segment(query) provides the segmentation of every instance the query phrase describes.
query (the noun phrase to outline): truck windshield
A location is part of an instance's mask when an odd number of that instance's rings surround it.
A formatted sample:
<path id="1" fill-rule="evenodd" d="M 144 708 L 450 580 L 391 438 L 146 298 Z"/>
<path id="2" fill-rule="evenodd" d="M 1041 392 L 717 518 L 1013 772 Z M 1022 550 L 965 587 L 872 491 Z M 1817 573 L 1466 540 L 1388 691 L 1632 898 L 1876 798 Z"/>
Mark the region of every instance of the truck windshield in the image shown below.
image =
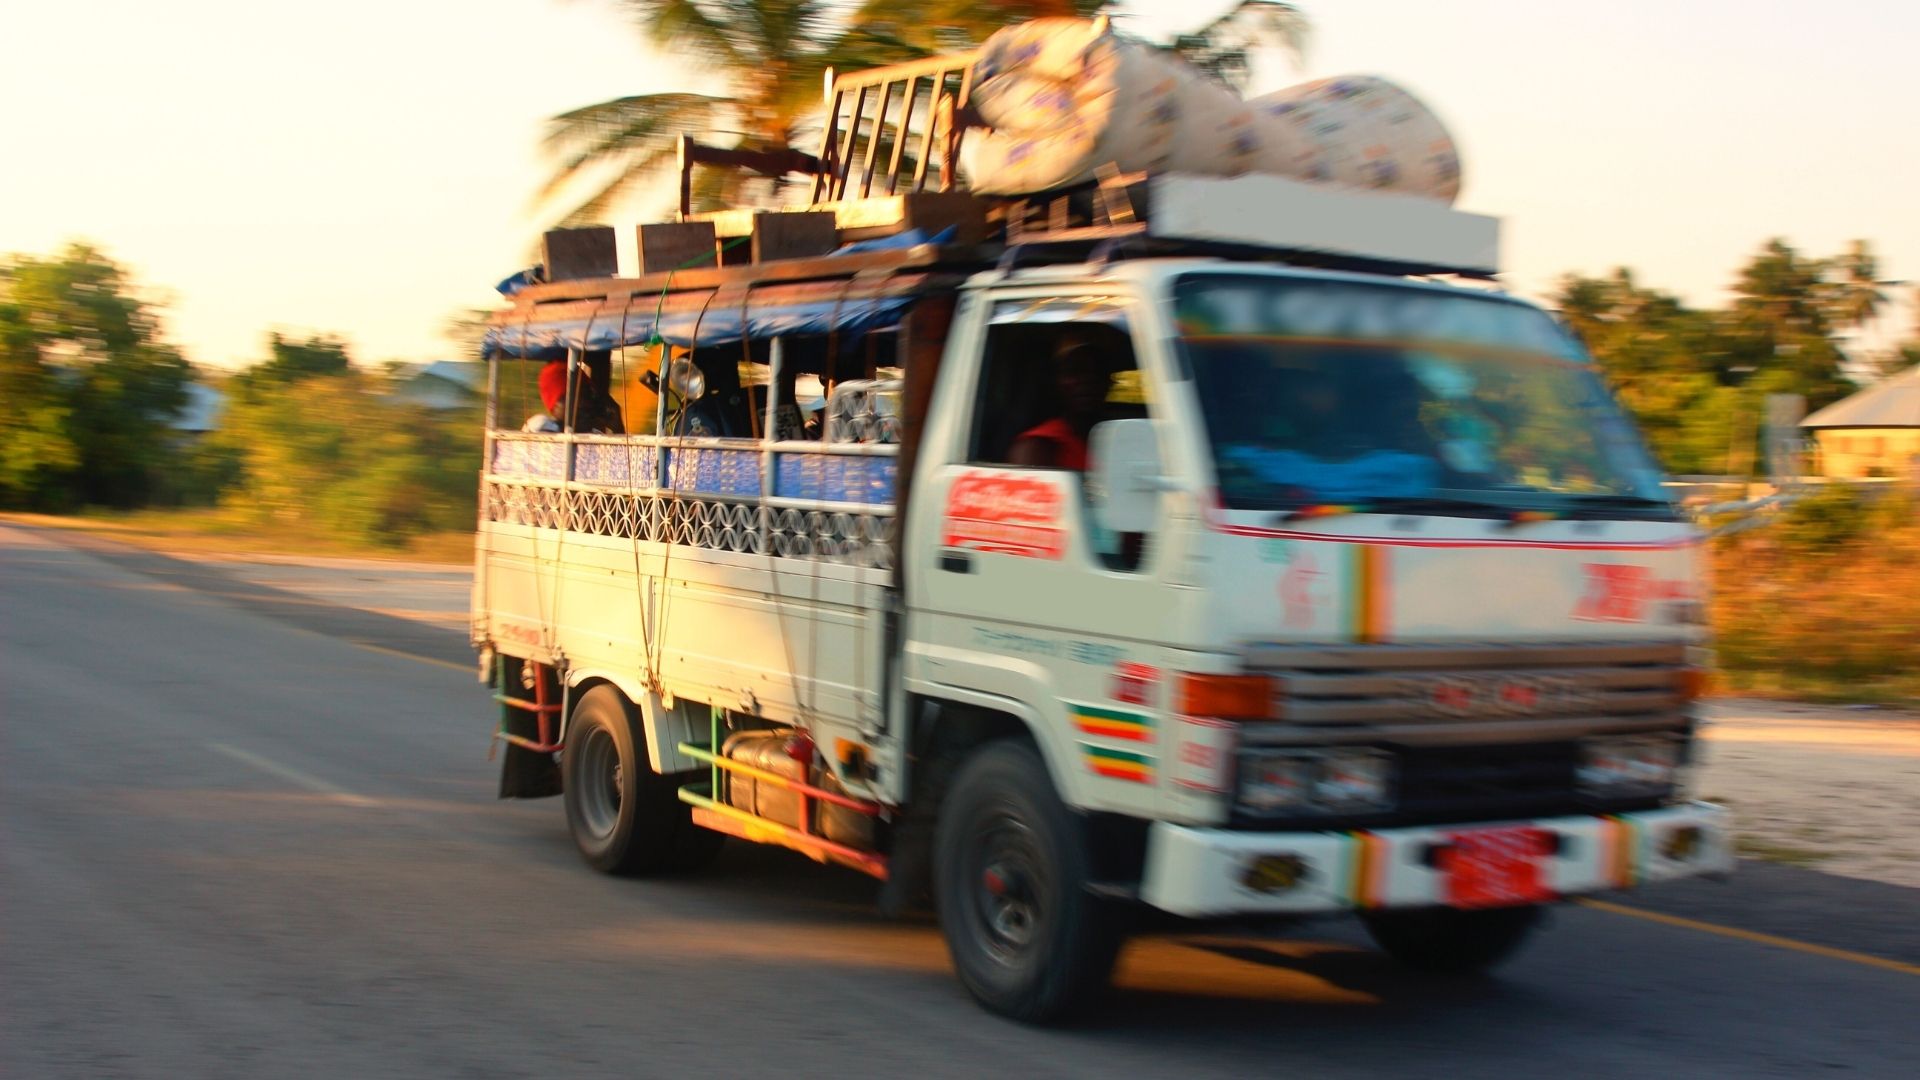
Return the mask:
<path id="1" fill-rule="evenodd" d="M 1487 516 L 1526 512 L 1585 517 L 1673 517 L 1656 465 L 1578 345 L 1539 309 L 1501 299 L 1402 286 L 1210 273 L 1186 275 L 1175 284 L 1175 317 L 1184 361 L 1196 385 L 1213 450 L 1222 498 L 1230 508 L 1288 510 L 1325 505 Z"/>

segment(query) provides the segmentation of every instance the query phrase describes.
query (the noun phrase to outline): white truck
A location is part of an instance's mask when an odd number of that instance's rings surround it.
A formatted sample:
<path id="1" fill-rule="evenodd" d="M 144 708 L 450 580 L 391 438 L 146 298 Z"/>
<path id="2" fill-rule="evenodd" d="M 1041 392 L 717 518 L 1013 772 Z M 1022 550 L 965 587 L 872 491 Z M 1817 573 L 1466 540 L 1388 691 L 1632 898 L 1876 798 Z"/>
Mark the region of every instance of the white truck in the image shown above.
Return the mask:
<path id="1" fill-rule="evenodd" d="M 932 900 L 962 983 L 989 1010 L 1032 1021 L 1060 1017 L 1103 985 L 1137 908 L 1191 918 L 1354 913 L 1393 957 L 1428 970 L 1477 971 L 1508 955 L 1547 905 L 1567 897 L 1732 868 L 1726 813 L 1685 797 L 1701 671 L 1700 537 L 1663 496 L 1660 473 L 1577 342 L 1544 311 L 1491 288 L 1498 223 L 1416 200 L 1270 178 L 1108 177 L 1095 188 L 1022 203 L 935 190 L 846 198 L 845 163 L 860 156 L 830 132 L 809 214 L 708 215 L 641 229 L 642 274 L 610 277 L 610 249 L 578 277 L 564 264 L 611 232 L 552 237 L 546 275 L 496 316 L 472 629 L 502 710 L 503 798 L 559 794 L 585 861 L 612 874 L 685 871 L 709 860 L 725 836 L 781 845 L 879 877 L 886 908 Z M 540 362 L 589 371 L 563 415 L 635 374 L 660 392 L 649 433 L 520 430 Z M 815 378 L 828 402 L 815 437 L 792 419 Z M 824 228 L 826 252 L 781 257 L 795 235 Z M 688 143 L 682 168 L 717 159 Z"/>

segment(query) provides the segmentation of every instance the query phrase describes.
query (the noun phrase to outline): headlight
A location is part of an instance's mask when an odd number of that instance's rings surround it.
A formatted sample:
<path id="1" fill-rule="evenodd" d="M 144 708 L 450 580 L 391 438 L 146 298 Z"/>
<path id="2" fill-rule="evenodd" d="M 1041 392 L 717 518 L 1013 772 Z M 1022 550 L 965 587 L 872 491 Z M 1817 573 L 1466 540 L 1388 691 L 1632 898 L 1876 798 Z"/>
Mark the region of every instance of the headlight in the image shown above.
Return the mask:
<path id="1" fill-rule="evenodd" d="M 1388 754 L 1372 751 L 1332 753 L 1321 759 L 1321 769 L 1315 788 L 1315 803 L 1332 810 L 1382 809 L 1392 803 L 1392 761 Z"/>
<path id="2" fill-rule="evenodd" d="M 1300 807 L 1308 803 L 1313 791 L 1313 764 L 1309 759 L 1279 754 L 1248 755 L 1243 759 L 1240 788 L 1240 805 L 1255 813 L 1268 814 Z"/>
<path id="3" fill-rule="evenodd" d="M 1585 793 L 1613 796 L 1666 793 L 1674 784 L 1681 746 L 1677 735 L 1661 734 L 1594 738 L 1583 741 L 1581 763 L 1578 774 L 1580 787 Z"/>
<path id="4" fill-rule="evenodd" d="M 1392 758 L 1387 753 L 1369 749 L 1319 751 L 1250 751 L 1241 757 L 1238 802 L 1241 809 L 1257 815 L 1272 816 L 1287 813 L 1345 813 L 1381 810 L 1392 805 Z"/>

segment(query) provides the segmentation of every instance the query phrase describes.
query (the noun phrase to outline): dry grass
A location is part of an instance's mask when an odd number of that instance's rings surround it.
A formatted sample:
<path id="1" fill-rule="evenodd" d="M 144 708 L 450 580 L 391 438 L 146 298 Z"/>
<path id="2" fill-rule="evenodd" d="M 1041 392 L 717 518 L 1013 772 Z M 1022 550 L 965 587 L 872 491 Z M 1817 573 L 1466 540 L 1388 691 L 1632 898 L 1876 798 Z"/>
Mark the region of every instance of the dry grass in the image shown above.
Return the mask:
<path id="1" fill-rule="evenodd" d="M 1813 867 L 1822 861 L 1833 857 L 1833 852 L 1799 845 L 1774 842 L 1750 836 L 1740 836 L 1735 842 L 1736 853 L 1743 857 L 1803 868 Z"/>
<path id="2" fill-rule="evenodd" d="M 1715 549 L 1712 617 L 1724 685 L 1732 690 L 1839 701 L 1911 704 L 1920 698 L 1920 504 L 1890 499 L 1878 505 L 1847 507 L 1837 497 L 1773 525 L 1727 537 Z"/>
<path id="3" fill-rule="evenodd" d="M 474 539 L 471 532 L 439 533 L 413 537 L 404 546 L 380 546 L 290 527 L 266 526 L 217 509 L 182 511 L 90 512 L 82 516 L 57 516 L 26 514 L 0 514 L 0 520 L 92 532 L 153 550 L 210 554 L 345 557 L 466 565 L 473 561 Z"/>

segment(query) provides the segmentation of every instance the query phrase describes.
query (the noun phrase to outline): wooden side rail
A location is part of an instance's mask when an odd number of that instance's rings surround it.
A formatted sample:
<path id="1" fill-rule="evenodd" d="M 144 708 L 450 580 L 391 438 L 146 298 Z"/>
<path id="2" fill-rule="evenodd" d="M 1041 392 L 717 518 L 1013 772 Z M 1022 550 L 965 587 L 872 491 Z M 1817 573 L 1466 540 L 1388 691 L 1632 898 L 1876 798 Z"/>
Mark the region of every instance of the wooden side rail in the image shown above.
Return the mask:
<path id="1" fill-rule="evenodd" d="M 968 104 L 977 50 L 844 74 L 828 73 L 827 118 L 811 200 L 815 204 L 877 194 L 895 195 L 903 188 L 902 167 L 911 167 L 911 177 L 903 179 L 907 192 L 924 192 L 933 163 L 938 158 L 937 191 L 951 190 L 955 182 L 955 165 L 965 127 L 954 118 Z M 908 143 L 918 142 L 918 152 L 907 158 Z"/>

